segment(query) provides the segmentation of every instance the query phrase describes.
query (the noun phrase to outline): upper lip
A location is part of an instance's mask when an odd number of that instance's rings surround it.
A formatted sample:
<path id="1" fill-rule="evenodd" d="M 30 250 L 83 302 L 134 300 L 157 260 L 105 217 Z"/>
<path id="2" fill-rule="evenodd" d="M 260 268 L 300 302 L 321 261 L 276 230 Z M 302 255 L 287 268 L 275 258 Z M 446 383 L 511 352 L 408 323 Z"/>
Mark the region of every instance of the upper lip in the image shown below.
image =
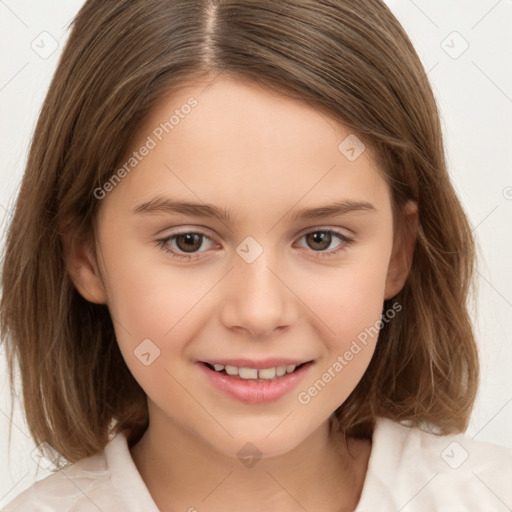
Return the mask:
<path id="1" fill-rule="evenodd" d="M 207 363 L 211 365 L 218 364 L 234 366 L 240 368 L 245 367 L 243 368 L 264 369 L 280 366 L 297 365 L 312 361 L 305 359 L 300 360 L 288 358 L 276 358 L 274 357 L 261 360 L 257 360 L 245 358 L 237 359 L 216 359 L 200 361 L 200 362 Z"/>

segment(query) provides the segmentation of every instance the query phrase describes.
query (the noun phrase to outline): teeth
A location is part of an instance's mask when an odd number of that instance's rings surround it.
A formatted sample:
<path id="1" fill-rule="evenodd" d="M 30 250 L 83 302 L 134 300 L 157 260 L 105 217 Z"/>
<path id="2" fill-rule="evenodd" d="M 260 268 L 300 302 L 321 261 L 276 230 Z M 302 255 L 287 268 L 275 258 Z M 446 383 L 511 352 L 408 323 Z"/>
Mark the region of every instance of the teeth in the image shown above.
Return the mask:
<path id="1" fill-rule="evenodd" d="M 291 373 L 296 369 L 297 365 L 280 366 L 258 370 L 254 368 L 243 367 L 239 368 L 235 366 L 230 365 L 214 364 L 213 367 L 218 372 L 225 370 L 228 375 L 234 376 L 238 376 L 242 379 L 258 379 L 269 380 Z"/>
<path id="2" fill-rule="evenodd" d="M 278 366 L 276 369 L 276 375 L 279 377 L 284 375 L 288 372 L 286 372 L 287 367 L 285 366 Z"/>
<path id="3" fill-rule="evenodd" d="M 247 368 L 243 367 L 238 369 L 238 375 L 243 379 L 257 379 L 258 377 L 258 370 L 253 368 Z M 260 370 L 260 374 L 261 376 L 261 372 Z"/>
<path id="4" fill-rule="evenodd" d="M 228 365 L 226 365 L 225 368 L 226 373 L 229 375 L 238 375 L 239 373 L 238 368 L 234 366 Z"/>
<path id="5" fill-rule="evenodd" d="M 271 379 L 275 378 L 276 374 L 276 369 L 274 366 L 273 368 L 263 369 L 259 370 L 259 377 L 263 379 Z"/>

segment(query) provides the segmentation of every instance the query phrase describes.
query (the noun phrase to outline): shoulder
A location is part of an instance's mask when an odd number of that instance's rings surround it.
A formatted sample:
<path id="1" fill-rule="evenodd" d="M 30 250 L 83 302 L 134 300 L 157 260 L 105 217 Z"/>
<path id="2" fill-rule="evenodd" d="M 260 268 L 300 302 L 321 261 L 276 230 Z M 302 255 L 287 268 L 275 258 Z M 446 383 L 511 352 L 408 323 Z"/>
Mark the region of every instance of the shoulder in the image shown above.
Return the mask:
<path id="1" fill-rule="evenodd" d="M 427 424 L 417 428 L 409 426 L 406 422 L 402 423 L 385 418 L 378 418 L 375 435 L 380 439 L 394 442 L 395 450 L 405 451 L 401 455 L 416 459 L 421 458 L 427 465 L 438 469 L 447 467 L 452 470 L 467 468 L 475 470 L 479 468 L 500 466 L 503 470 L 512 470 L 512 450 L 502 446 L 474 439 L 465 434 L 440 435 L 435 428 Z M 455 474 L 449 470 L 448 474 Z"/>
<path id="2" fill-rule="evenodd" d="M 135 466 L 130 454 L 125 434 L 118 434 L 107 445 L 103 452 L 69 465 L 36 482 L 16 497 L 4 508 L 3 512 L 96 512 L 99 510 L 121 510 L 128 512 L 133 510 L 158 511 Z"/>
<path id="3" fill-rule="evenodd" d="M 49 511 L 62 512 L 98 510 L 93 504 L 87 504 L 89 495 L 93 498 L 96 493 L 108 488 L 109 478 L 105 457 L 103 453 L 85 459 L 65 467 L 31 485 L 7 505 L 3 512 L 20 512 L 24 511 L 43 512 Z"/>
<path id="4" fill-rule="evenodd" d="M 483 510 L 506 510 L 512 508 L 512 449 L 476 440 L 464 434 L 440 435 L 427 425 L 417 428 L 385 418 L 378 418 L 372 441 L 372 447 L 365 484 L 362 498 L 371 498 L 376 495 L 382 496 L 388 508 L 382 508 L 382 500 L 380 510 L 401 510 L 405 512 L 439 510 L 470 511 L 477 505 Z M 361 506 L 366 505 L 361 498 Z M 357 508 L 360 512 L 367 508 Z"/>

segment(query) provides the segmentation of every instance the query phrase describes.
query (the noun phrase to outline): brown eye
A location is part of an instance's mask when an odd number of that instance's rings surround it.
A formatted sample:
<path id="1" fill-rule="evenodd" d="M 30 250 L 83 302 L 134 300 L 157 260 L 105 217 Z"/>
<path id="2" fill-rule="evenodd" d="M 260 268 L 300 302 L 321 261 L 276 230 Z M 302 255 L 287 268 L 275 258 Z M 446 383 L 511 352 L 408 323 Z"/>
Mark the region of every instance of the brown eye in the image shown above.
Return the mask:
<path id="1" fill-rule="evenodd" d="M 171 235 L 165 238 L 156 240 L 156 244 L 165 252 L 170 254 L 174 259 L 184 259 L 189 260 L 196 257 L 200 257 L 202 253 L 214 245 L 213 240 L 203 233 L 197 232 L 184 232 Z M 206 240 L 206 245 L 204 248 L 204 243 Z"/>
<path id="2" fill-rule="evenodd" d="M 187 233 L 175 236 L 175 242 L 178 249 L 184 252 L 194 252 L 201 247 L 204 236 L 200 234 L 194 233 Z"/>
<path id="3" fill-rule="evenodd" d="M 306 247 L 314 252 L 320 257 L 327 257 L 334 256 L 348 248 L 348 247 L 354 240 L 346 236 L 342 233 L 336 230 L 330 229 L 317 229 L 304 234 L 300 239 L 305 239 Z M 339 241 L 336 245 L 332 246 L 336 239 Z"/>
<path id="4" fill-rule="evenodd" d="M 322 251 L 326 250 L 330 246 L 332 239 L 332 233 L 324 231 L 316 231 L 318 232 L 313 232 L 306 235 L 306 239 L 308 244 L 312 249 Z"/>

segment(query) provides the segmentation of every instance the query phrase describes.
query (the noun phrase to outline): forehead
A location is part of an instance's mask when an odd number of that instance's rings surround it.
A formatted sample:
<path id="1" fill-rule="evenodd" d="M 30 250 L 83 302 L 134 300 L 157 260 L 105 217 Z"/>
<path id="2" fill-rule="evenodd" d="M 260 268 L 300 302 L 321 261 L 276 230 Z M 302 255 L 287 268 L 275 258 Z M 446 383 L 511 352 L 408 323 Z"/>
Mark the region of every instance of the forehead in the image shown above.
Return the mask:
<path id="1" fill-rule="evenodd" d="M 313 152 L 319 155 L 332 153 L 333 146 L 336 151 L 339 142 L 349 135 L 351 131 L 325 113 L 325 109 L 315 108 L 306 102 L 297 100 L 249 81 L 222 76 L 180 90 L 162 97 L 139 132 L 139 140 L 153 131 L 159 139 L 159 128 L 164 130 L 162 143 L 187 142 L 183 149 L 198 148 L 216 153 L 215 148 L 223 149 L 228 148 L 235 155 L 239 146 L 247 157 L 276 159 L 284 153 L 288 158 L 292 152 L 297 156 Z M 172 118 L 172 128 L 164 125 Z M 195 103 L 191 109 L 189 103 Z"/>
<path id="2" fill-rule="evenodd" d="M 166 192 L 222 205 L 235 205 L 235 210 L 241 212 L 239 206 L 276 208 L 302 201 L 312 203 L 325 199 L 326 195 L 355 200 L 386 201 L 388 187 L 380 175 L 370 151 L 350 130 L 305 102 L 292 99 L 254 84 L 224 77 L 208 82 L 198 83 L 164 96 L 153 108 L 141 127 L 126 159 L 145 146 L 150 148 L 111 195 L 134 204 Z"/>

